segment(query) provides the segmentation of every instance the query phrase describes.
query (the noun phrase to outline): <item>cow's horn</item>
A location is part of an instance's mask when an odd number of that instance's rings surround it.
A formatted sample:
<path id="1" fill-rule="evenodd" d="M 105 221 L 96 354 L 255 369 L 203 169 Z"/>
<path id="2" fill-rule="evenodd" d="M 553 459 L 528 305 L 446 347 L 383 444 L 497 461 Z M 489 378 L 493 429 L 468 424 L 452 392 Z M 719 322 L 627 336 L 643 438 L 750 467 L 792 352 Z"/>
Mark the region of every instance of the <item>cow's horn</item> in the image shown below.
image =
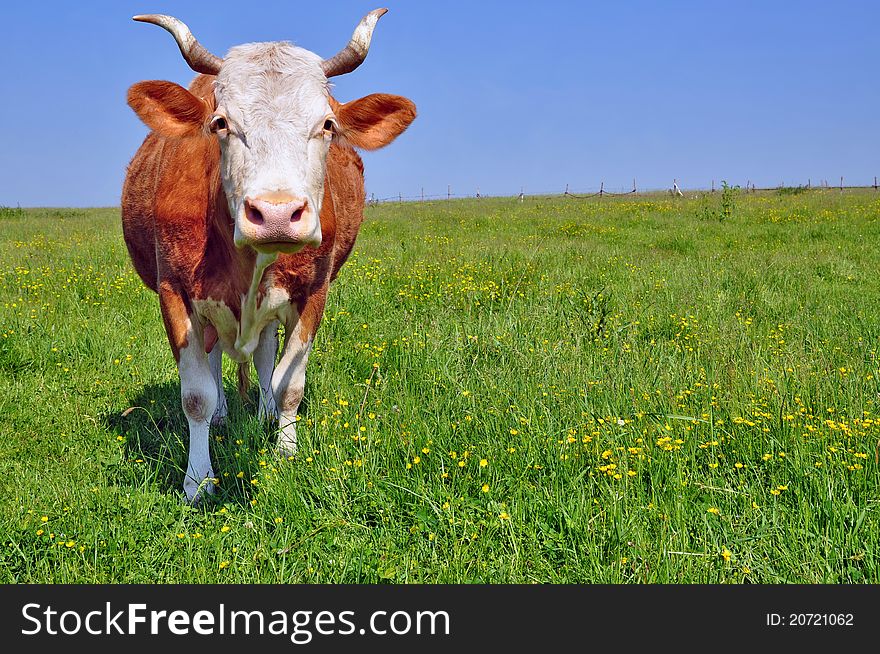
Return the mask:
<path id="1" fill-rule="evenodd" d="M 362 19 L 356 28 L 349 43 L 341 51 L 331 58 L 322 62 L 322 69 L 327 78 L 348 73 L 356 69 L 365 59 L 368 53 L 373 31 L 380 17 L 388 11 L 385 7 L 370 12 Z"/>
<path id="2" fill-rule="evenodd" d="M 184 58 L 192 69 L 197 72 L 212 75 L 216 75 L 219 71 L 222 63 L 222 59 L 214 55 L 197 41 L 186 24 L 172 16 L 156 14 L 134 16 L 132 20 L 158 25 L 172 34 L 175 39 Z"/>

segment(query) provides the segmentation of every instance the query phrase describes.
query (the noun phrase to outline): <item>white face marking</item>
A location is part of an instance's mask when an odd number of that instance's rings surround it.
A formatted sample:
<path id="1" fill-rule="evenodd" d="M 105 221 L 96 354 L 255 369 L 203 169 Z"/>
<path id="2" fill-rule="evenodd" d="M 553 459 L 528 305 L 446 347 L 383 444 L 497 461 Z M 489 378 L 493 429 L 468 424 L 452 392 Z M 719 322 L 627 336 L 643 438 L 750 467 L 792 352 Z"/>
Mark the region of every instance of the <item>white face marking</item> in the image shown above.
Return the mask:
<path id="1" fill-rule="evenodd" d="M 219 134 L 221 153 L 221 178 L 235 224 L 234 240 L 239 247 L 252 243 L 260 238 L 257 228 L 247 219 L 245 201 L 267 197 L 277 202 L 280 197 L 307 201 L 312 214 L 303 216 L 296 228 L 297 247 L 320 245 L 321 236 L 319 219 L 330 139 L 323 129 L 326 119 L 334 120 L 329 102 L 328 84 L 320 65 L 322 60 L 318 55 L 284 42 L 243 44 L 231 49 L 225 59 L 215 82 L 216 114 L 226 117 L 228 128 Z"/>

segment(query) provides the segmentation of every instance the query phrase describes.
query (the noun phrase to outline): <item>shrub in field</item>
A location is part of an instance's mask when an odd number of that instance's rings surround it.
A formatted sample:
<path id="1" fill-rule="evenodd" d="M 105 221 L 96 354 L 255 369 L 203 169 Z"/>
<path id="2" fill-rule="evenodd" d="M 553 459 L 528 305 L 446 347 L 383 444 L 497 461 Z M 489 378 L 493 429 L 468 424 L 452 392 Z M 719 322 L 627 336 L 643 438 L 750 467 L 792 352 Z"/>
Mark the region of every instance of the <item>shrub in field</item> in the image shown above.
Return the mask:
<path id="1" fill-rule="evenodd" d="M 726 181 L 722 181 L 722 190 L 719 205 L 714 200 L 714 196 L 710 194 L 704 193 L 698 197 L 694 213 L 695 217 L 701 220 L 717 220 L 722 222 L 733 217 L 736 209 L 736 201 L 735 197 L 737 192 L 740 188 L 739 186 L 730 186 Z"/>
<path id="2" fill-rule="evenodd" d="M 724 221 L 733 217 L 736 207 L 736 203 L 735 196 L 740 187 L 739 186 L 731 187 L 726 181 L 722 181 L 721 208 L 719 216 L 719 221 Z"/>

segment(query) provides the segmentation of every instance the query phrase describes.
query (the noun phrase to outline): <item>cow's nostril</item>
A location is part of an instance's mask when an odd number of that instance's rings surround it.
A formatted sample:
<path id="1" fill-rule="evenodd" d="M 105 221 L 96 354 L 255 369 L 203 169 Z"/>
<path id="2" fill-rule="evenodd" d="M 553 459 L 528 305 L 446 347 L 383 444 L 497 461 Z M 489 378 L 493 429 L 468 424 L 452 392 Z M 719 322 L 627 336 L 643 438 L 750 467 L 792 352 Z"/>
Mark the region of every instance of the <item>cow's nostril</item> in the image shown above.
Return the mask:
<path id="1" fill-rule="evenodd" d="M 262 225 L 264 222 L 264 217 L 262 213 L 257 209 L 249 203 L 247 203 L 245 208 L 245 212 L 247 217 L 249 221 L 257 225 Z"/>
<path id="2" fill-rule="evenodd" d="M 304 210 L 303 206 L 292 213 L 290 218 L 290 222 L 295 222 L 299 221 L 302 216 L 304 211 Z"/>

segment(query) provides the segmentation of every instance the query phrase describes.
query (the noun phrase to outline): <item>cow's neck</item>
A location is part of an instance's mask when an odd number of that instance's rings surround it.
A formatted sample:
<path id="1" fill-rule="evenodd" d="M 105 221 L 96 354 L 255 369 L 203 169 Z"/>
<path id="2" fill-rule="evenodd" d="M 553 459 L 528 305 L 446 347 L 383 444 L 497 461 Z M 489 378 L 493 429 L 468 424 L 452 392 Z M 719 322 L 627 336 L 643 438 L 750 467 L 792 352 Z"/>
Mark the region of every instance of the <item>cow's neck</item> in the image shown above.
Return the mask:
<path id="1" fill-rule="evenodd" d="M 217 258 L 213 265 L 216 273 L 205 296 L 208 301 L 201 303 L 202 311 L 209 322 L 214 323 L 226 348 L 232 348 L 228 353 L 236 359 L 250 357 L 259 343 L 260 332 L 284 303 L 271 292 L 272 280 L 264 278 L 273 274 L 267 270 L 279 255 L 256 253 L 249 248 L 238 249 L 234 244 L 234 224 L 229 212 L 225 196 L 221 190 L 216 199 L 212 219 L 216 236 L 205 245 Z"/>
<path id="2" fill-rule="evenodd" d="M 258 345 L 260 333 L 265 322 L 258 313 L 258 300 L 260 296 L 260 286 L 266 270 L 277 258 L 278 254 L 269 254 L 257 253 L 250 284 L 246 292 L 241 295 L 240 316 L 238 327 L 238 332 L 235 343 L 235 349 L 250 356 Z"/>

